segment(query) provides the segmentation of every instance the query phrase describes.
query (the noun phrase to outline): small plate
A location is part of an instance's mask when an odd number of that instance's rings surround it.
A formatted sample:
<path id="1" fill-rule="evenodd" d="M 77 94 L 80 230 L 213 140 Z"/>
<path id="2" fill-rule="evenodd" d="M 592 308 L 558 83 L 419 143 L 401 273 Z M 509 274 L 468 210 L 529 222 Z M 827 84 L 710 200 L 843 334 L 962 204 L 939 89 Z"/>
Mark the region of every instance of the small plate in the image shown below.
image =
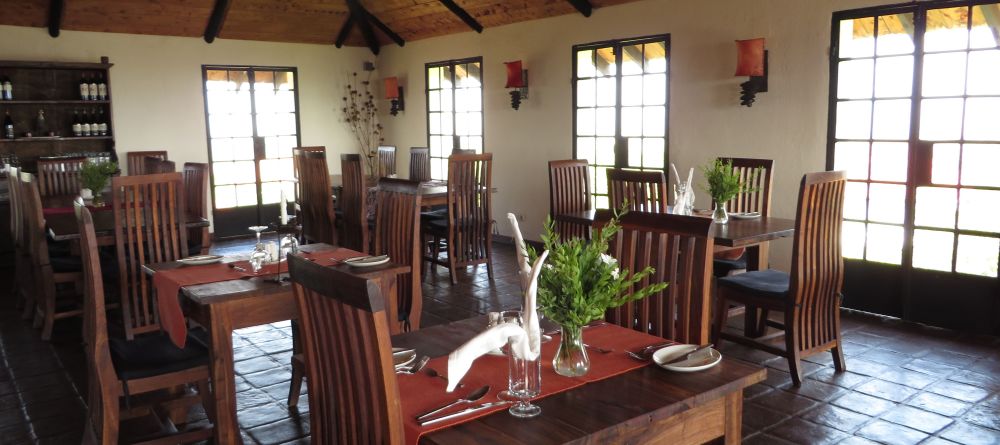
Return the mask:
<path id="1" fill-rule="evenodd" d="M 675 359 L 692 352 L 699 347 L 696 345 L 689 345 L 685 344 L 668 346 L 658 350 L 653 355 L 653 361 L 660 366 L 665 369 L 677 372 L 694 372 L 708 369 L 718 364 L 722 358 L 721 353 L 714 349 L 710 349 L 709 357 L 695 358 L 671 364 L 665 364 Z"/>
<path id="2" fill-rule="evenodd" d="M 393 356 L 394 366 L 397 368 L 408 365 L 414 362 L 417 356 L 416 351 L 414 350 L 404 350 L 397 352 L 393 351 Z"/>
<path id="3" fill-rule="evenodd" d="M 177 260 L 177 262 L 186 265 L 202 265 L 216 263 L 222 260 L 224 257 L 220 255 L 200 255 L 196 256 L 193 256 Z"/>
<path id="4" fill-rule="evenodd" d="M 388 255 L 381 255 L 379 256 L 373 256 L 356 258 L 346 259 L 343 263 L 353 267 L 361 268 L 379 266 L 388 263 L 390 259 Z"/>
<path id="5" fill-rule="evenodd" d="M 753 219 L 758 218 L 761 216 L 760 212 L 748 212 L 744 213 L 731 213 L 728 215 L 736 219 Z"/>

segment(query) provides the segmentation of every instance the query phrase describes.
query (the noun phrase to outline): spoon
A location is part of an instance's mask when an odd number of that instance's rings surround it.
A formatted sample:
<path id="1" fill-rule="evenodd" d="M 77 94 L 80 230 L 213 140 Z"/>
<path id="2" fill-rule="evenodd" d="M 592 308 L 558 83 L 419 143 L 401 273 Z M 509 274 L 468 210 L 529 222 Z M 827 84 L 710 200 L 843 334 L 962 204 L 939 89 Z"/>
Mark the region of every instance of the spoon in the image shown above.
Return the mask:
<path id="1" fill-rule="evenodd" d="M 447 383 L 447 377 L 444 376 L 439 373 L 435 369 L 431 368 L 425 368 L 424 373 L 428 376 L 433 377 L 440 378 L 446 381 Z M 464 387 L 464 384 L 460 383 L 457 386 L 457 388 L 461 388 Z"/>
<path id="2" fill-rule="evenodd" d="M 416 418 L 418 421 L 445 410 L 460 404 L 467 403 L 473 403 L 484 397 L 490 391 L 490 386 L 486 385 L 472 392 L 465 397 L 457 400 L 449 404 L 418 416 Z"/>

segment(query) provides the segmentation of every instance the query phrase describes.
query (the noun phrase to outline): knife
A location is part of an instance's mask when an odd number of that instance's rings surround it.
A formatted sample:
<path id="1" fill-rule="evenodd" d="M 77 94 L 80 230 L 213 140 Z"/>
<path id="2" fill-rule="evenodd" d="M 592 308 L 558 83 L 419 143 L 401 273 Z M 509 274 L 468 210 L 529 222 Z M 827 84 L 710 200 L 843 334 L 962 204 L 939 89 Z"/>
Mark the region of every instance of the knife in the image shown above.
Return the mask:
<path id="1" fill-rule="evenodd" d="M 473 413 L 494 407 L 513 403 L 509 401 L 501 401 L 499 402 L 495 402 L 485 403 L 453 413 L 438 417 L 425 420 L 420 422 L 420 426 L 424 426 Z"/>
<path id="2" fill-rule="evenodd" d="M 689 353 L 684 354 L 679 357 L 662 364 L 668 365 L 673 364 L 688 360 L 697 353 L 712 347 L 714 345 L 710 343 L 699 347 Z"/>

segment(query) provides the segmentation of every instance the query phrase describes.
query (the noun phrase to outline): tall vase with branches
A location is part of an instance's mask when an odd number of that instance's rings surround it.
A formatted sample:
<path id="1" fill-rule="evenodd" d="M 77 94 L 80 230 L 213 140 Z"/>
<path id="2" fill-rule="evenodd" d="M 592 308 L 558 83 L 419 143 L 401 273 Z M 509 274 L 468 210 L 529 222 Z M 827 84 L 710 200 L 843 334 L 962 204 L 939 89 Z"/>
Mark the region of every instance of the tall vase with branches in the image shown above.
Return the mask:
<path id="1" fill-rule="evenodd" d="M 375 97 L 370 90 L 371 83 L 369 79 L 359 79 L 358 73 L 354 72 L 345 87 L 345 94 L 342 98 L 343 104 L 342 111 L 345 120 L 348 124 L 359 145 L 358 150 L 364 161 L 369 176 L 374 176 L 376 172 L 377 158 L 377 148 L 384 140 L 382 134 L 383 128 L 379 121 Z"/>

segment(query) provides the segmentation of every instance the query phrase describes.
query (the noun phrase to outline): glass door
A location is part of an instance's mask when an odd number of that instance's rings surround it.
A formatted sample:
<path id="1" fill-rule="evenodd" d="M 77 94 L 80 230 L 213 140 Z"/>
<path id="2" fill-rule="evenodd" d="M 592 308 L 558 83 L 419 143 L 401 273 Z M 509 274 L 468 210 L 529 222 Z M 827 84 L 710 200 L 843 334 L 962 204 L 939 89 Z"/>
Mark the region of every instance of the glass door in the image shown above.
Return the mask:
<path id="1" fill-rule="evenodd" d="M 282 193 L 289 202 L 294 200 L 294 174 L 292 164 L 292 149 L 300 145 L 297 106 L 296 70 L 291 68 L 207 66 L 203 70 L 206 108 L 215 236 L 221 238 L 251 234 L 247 228 L 253 225 L 265 225 L 277 221 Z"/>
<path id="2" fill-rule="evenodd" d="M 848 259 L 845 281 L 845 306 L 933 324 L 992 332 L 1000 331 L 1000 287 L 997 273 L 1000 257 L 1000 177 L 994 170 L 1000 159 L 1000 48 L 1000 3 L 950 2 L 946 8 L 929 4 L 845 12 L 835 15 L 832 84 L 829 168 L 848 171 L 850 181 L 846 192 L 843 252 Z"/>
<path id="3" fill-rule="evenodd" d="M 454 149 L 471 150 L 477 153 L 483 153 L 482 58 L 474 58 L 426 64 L 427 75 L 428 133 L 431 162 L 431 179 L 447 180 L 447 173 L 448 158 Z"/>
<path id="4" fill-rule="evenodd" d="M 574 74 L 574 158 L 588 160 L 592 192 L 597 208 L 608 208 L 607 168 L 619 168 L 664 170 L 667 159 L 667 135 L 669 35 L 578 45 L 573 48 Z"/>

